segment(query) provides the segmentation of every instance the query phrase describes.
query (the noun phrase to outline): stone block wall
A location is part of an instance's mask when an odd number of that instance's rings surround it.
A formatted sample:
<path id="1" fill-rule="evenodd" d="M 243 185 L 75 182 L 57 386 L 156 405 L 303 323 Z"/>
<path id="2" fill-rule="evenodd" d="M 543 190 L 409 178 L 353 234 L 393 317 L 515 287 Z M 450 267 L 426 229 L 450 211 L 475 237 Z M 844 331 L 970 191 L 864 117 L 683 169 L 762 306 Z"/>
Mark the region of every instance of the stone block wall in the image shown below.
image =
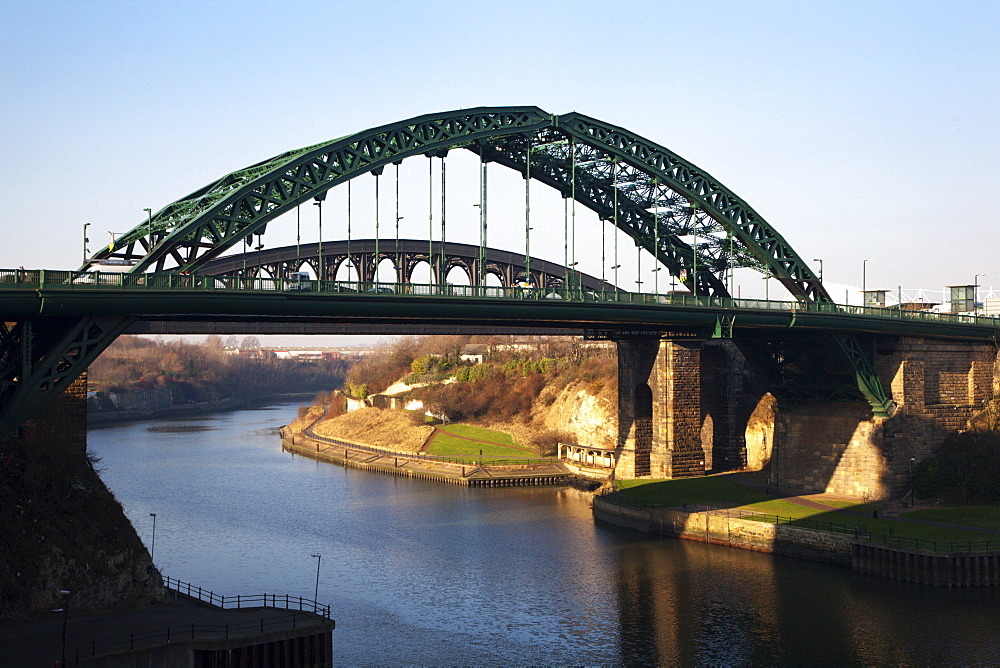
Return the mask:
<path id="1" fill-rule="evenodd" d="M 868 405 L 803 404 L 776 417 L 771 479 L 773 484 L 792 490 L 836 493 L 856 497 L 886 498 L 903 493 L 909 486 L 917 464 L 935 452 L 949 435 L 965 429 L 975 412 L 980 410 L 991 394 L 996 353 L 994 345 L 970 342 L 946 342 L 915 338 L 884 340 L 880 345 L 877 370 L 884 387 L 889 391 L 898 408 L 891 418 L 874 418 Z"/>

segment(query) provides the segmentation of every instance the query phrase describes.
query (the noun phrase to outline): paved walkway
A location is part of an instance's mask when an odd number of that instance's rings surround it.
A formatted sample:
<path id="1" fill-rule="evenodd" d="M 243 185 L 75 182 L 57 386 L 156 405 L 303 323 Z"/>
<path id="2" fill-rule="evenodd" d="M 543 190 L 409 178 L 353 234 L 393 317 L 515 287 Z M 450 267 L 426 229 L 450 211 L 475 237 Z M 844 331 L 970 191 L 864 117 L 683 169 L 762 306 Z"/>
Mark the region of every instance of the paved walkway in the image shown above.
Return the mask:
<path id="1" fill-rule="evenodd" d="M 228 626 L 228 637 L 254 636 L 261 632 L 262 623 L 265 633 L 310 626 L 322 627 L 327 621 L 311 613 L 271 608 L 218 609 L 184 596 L 177 596 L 177 603 L 144 609 L 97 614 L 74 614 L 71 607 L 66 628 L 66 665 L 74 667 L 78 655 L 81 661 L 90 656 L 95 640 L 98 648 L 103 646 L 105 652 L 127 650 L 129 646 L 129 636 L 156 636 L 157 641 L 134 641 L 134 648 L 164 643 L 168 627 L 174 641 L 190 638 L 193 624 L 199 638 L 224 637 Z M 0 626 L 0 668 L 49 668 L 61 657 L 63 617 L 60 613 L 52 613 L 50 617 L 32 621 Z"/>
<path id="2" fill-rule="evenodd" d="M 821 501 L 824 496 L 833 496 L 818 494 L 808 496 L 820 498 L 818 500 L 801 496 L 759 483 L 742 474 L 735 474 L 730 477 L 733 481 L 750 488 L 763 492 L 794 504 L 813 509 L 858 516 L 871 517 L 868 512 L 825 504 Z M 914 524 L 964 530 L 995 535 L 1000 535 L 1000 531 L 977 527 L 902 516 L 897 511 L 885 514 L 881 517 Z M 845 496 L 843 500 L 850 500 Z"/>

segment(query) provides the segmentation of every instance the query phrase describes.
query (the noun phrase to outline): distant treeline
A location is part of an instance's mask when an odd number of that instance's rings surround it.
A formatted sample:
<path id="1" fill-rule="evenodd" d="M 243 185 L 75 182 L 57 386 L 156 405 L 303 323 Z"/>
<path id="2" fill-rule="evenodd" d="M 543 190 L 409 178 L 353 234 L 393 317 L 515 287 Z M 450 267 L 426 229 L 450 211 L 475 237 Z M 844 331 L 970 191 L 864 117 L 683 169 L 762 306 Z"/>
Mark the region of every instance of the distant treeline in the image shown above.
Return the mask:
<path id="1" fill-rule="evenodd" d="M 89 389 L 104 393 L 148 390 L 168 388 L 175 404 L 233 399 L 255 399 L 284 393 L 309 392 L 340 388 L 349 367 L 344 360 L 321 360 L 306 362 L 276 358 L 267 354 L 255 355 L 243 348 L 240 354 L 229 354 L 219 336 L 211 336 L 201 344 L 144 338 L 136 336 L 121 336 L 88 368 Z M 245 343 L 257 343 L 251 339 L 244 339 Z"/>

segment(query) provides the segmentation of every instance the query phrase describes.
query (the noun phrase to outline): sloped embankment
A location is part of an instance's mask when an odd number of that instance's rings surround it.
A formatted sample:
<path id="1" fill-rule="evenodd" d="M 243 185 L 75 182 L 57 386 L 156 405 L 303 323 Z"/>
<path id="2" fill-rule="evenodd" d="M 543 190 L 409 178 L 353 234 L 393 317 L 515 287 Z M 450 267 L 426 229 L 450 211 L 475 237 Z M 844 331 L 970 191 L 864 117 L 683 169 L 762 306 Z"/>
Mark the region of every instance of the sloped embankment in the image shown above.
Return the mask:
<path id="1" fill-rule="evenodd" d="M 314 433 L 323 437 L 340 439 L 406 452 L 417 452 L 433 431 L 433 427 L 423 423 L 423 416 L 398 410 L 371 408 L 365 408 L 318 422 L 313 428 Z"/>

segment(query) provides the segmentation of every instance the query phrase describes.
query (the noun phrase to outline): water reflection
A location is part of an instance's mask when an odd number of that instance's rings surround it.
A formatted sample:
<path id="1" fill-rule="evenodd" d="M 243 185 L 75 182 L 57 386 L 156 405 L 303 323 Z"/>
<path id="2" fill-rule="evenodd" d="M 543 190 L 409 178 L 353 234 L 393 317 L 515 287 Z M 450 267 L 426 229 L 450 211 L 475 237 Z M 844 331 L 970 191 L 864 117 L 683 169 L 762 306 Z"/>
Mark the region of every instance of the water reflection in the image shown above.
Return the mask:
<path id="1" fill-rule="evenodd" d="M 281 452 L 274 427 L 295 418 L 296 404 L 278 407 L 92 430 L 90 440 L 106 469 L 103 475 L 148 544 L 150 535 L 148 512 L 157 512 L 157 562 L 165 573 L 230 594 L 269 591 L 311 597 L 315 580 L 315 551 L 323 554 L 319 598 L 332 604 L 338 624 L 335 639 L 337 664 L 595 664 L 682 665 L 1000 663 L 993 610 L 999 601 L 996 590 L 940 590 L 856 575 L 845 569 L 688 542 L 654 538 L 592 522 L 588 495 L 569 488 L 469 489 L 343 469 Z"/>

